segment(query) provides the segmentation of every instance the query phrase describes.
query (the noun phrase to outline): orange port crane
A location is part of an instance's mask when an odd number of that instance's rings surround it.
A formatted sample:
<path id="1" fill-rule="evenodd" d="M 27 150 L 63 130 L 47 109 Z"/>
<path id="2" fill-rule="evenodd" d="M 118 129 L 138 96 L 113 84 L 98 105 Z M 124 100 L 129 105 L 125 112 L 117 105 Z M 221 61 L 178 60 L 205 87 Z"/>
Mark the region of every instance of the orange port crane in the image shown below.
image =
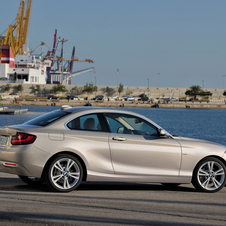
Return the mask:
<path id="1" fill-rule="evenodd" d="M 10 45 L 13 53 L 15 57 L 18 53 L 19 54 L 23 55 L 23 45 L 26 44 L 27 33 L 28 29 L 32 0 L 27 0 L 27 4 L 26 15 L 24 15 L 25 9 L 25 1 L 23 1 L 21 0 L 20 2 L 18 11 L 16 21 L 14 25 L 9 25 L 5 38 L 2 42 L 1 45 Z"/>
<path id="2" fill-rule="evenodd" d="M 80 61 L 85 62 L 94 63 L 94 61 L 90 59 L 83 59 L 79 58 L 75 59 L 66 59 L 59 57 L 58 58 L 57 56 L 53 58 L 49 57 L 45 57 L 44 60 L 48 60 L 59 61 Z"/>

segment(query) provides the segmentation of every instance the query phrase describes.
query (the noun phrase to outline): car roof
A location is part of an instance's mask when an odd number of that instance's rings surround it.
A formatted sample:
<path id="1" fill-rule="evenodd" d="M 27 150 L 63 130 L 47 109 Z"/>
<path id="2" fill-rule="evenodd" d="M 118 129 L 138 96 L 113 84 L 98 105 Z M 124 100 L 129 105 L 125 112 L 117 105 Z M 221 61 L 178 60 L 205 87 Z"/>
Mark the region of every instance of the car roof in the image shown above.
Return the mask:
<path id="1" fill-rule="evenodd" d="M 98 107 L 86 106 L 76 107 L 72 107 L 68 105 L 64 105 L 61 107 L 62 108 L 54 111 L 65 111 L 72 114 L 69 114 L 65 116 L 66 117 L 61 118 L 46 126 L 49 130 L 49 126 L 50 127 L 60 128 L 62 125 L 62 120 L 65 121 L 69 122 L 72 119 L 76 117 L 78 117 L 84 114 L 84 115 L 88 114 L 97 113 L 112 113 L 127 114 L 136 116 L 144 119 L 150 122 L 158 128 L 161 129 L 161 127 L 157 124 L 151 120 L 144 116 L 130 111 L 121 110 L 113 108 Z"/>
<path id="2" fill-rule="evenodd" d="M 157 124 L 150 119 L 142 115 L 131 111 L 127 111 L 113 108 L 101 107 L 84 106 L 78 107 L 72 107 L 68 105 L 63 105 L 61 109 L 61 110 L 70 112 L 78 116 L 79 116 L 81 112 L 81 114 L 104 113 L 117 113 L 133 115 L 144 119 L 151 122 L 154 125 L 158 128 L 163 128 Z M 66 120 L 69 120 L 71 117 L 71 115 L 67 115 L 69 116 L 66 116 Z M 59 121 L 61 121 L 60 119 Z"/>
<path id="3" fill-rule="evenodd" d="M 68 105 L 63 105 L 61 108 L 61 110 L 70 112 L 74 114 L 81 113 L 92 113 L 97 112 L 101 113 L 108 112 L 122 113 L 126 114 L 137 115 L 139 117 L 147 118 L 145 116 L 138 114 L 134 112 L 122 110 L 117 109 L 113 108 L 101 107 L 83 106 L 79 107 L 72 107 Z"/>
<path id="4" fill-rule="evenodd" d="M 96 107 L 88 106 L 76 107 L 72 107 L 68 105 L 64 105 L 61 107 L 61 111 L 62 110 L 74 113 L 81 112 L 90 112 L 88 111 L 93 112 L 93 111 L 104 112 L 118 112 L 131 114 L 135 114 L 135 113 L 127 111 L 115 109 L 102 107 Z"/>

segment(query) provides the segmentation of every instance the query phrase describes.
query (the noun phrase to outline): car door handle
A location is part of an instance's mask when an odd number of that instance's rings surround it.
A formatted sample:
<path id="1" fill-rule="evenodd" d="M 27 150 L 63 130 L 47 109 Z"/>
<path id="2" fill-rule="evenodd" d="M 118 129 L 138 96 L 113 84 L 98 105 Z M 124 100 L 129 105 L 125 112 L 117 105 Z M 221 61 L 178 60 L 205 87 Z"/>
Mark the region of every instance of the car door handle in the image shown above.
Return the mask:
<path id="1" fill-rule="evenodd" d="M 127 139 L 123 137 L 113 137 L 112 140 L 122 141 L 126 141 Z"/>

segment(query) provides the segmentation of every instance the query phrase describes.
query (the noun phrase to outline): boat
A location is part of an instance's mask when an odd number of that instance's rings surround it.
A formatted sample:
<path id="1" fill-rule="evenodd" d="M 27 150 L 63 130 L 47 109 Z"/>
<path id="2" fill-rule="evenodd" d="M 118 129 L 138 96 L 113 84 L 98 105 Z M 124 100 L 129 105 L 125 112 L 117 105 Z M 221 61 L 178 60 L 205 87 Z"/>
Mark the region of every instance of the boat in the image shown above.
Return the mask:
<path id="1" fill-rule="evenodd" d="M 46 84 L 47 76 L 46 77 L 46 72 L 47 68 L 51 66 L 51 61 L 49 60 L 42 60 L 41 57 L 37 58 L 33 55 L 30 55 L 29 51 L 25 51 L 24 55 L 17 54 L 15 59 L 11 48 L 8 44 L 7 46 L 2 46 L 1 48 L 1 52 L 0 75 L 0 81 L 4 83 L 4 82 L 9 83 L 32 84 Z"/>

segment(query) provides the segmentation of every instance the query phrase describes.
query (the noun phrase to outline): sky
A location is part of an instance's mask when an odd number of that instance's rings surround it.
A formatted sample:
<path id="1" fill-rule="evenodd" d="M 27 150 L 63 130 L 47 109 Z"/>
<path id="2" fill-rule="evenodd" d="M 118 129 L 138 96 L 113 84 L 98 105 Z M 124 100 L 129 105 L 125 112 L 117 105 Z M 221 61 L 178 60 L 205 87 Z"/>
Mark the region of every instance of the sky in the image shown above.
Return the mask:
<path id="1" fill-rule="evenodd" d="M 32 5 L 28 33 L 28 45 L 31 51 L 44 42 L 52 48 L 55 29 L 57 29 L 57 36 L 69 40 L 64 44 L 66 56 L 70 57 L 74 45 L 76 49 L 75 56 L 84 59 L 92 59 L 95 63 L 79 62 L 74 62 L 74 71 L 91 67 L 96 67 L 95 72 L 88 72 L 74 77 L 71 82 L 76 85 L 84 85 L 88 82 L 95 82 L 96 76 L 96 85 L 115 86 L 120 82 L 125 86 L 148 86 L 148 80 L 150 87 L 180 87 L 187 88 L 193 85 L 198 85 L 205 88 L 226 88 L 226 73 L 226 0 L 79 0 L 33 0 Z M 0 27 L 1 34 L 16 17 L 20 0 L 1 0 Z M 41 53 L 41 48 L 34 53 Z M 119 68 L 120 74 L 116 75 Z"/>

